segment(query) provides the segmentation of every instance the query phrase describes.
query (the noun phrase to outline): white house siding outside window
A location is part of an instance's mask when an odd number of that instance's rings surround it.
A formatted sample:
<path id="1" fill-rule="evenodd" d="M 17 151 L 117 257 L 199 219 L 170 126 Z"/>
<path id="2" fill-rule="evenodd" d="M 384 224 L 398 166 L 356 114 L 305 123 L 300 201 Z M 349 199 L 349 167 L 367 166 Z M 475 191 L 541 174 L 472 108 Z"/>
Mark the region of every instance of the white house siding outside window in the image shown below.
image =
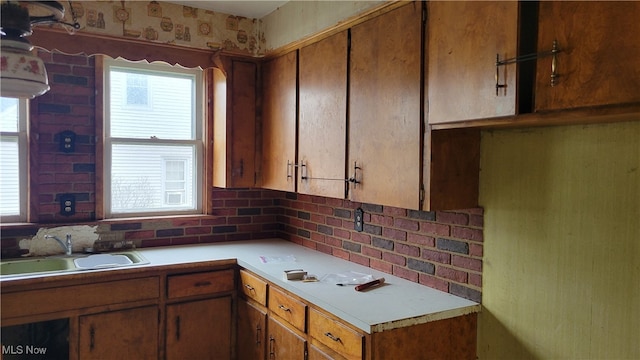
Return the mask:
<path id="1" fill-rule="evenodd" d="M 123 217 L 202 213 L 203 143 L 203 78 L 201 69 L 187 69 L 162 63 L 130 62 L 120 59 L 108 59 L 104 60 L 105 78 L 104 170 L 105 184 L 105 217 Z"/>
<path id="2" fill-rule="evenodd" d="M 10 222 L 27 222 L 27 188 L 28 184 L 27 173 L 27 165 L 28 137 L 27 133 L 28 113 L 28 100 L 22 99 L 0 97 L 0 221 L 5 223 Z"/>

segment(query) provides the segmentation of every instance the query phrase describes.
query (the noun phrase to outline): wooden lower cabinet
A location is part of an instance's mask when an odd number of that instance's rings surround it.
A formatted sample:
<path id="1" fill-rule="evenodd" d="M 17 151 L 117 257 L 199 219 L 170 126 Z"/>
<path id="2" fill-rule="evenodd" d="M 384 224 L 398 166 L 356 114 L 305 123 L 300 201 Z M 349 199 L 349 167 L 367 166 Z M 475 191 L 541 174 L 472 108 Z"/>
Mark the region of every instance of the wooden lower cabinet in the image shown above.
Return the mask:
<path id="1" fill-rule="evenodd" d="M 306 350 L 306 341 L 304 337 L 299 335 L 293 330 L 289 328 L 278 320 L 273 317 L 269 317 L 268 322 L 268 359 L 281 359 L 285 360 L 294 359 L 304 359 Z"/>
<path id="2" fill-rule="evenodd" d="M 154 306 L 144 307 L 83 316 L 79 317 L 79 346 L 78 353 L 80 359 L 158 359 L 158 341 L 159 321 L 158 308 Z"/>
<path id="3" fill-rule="evenodd" d="M 230 359 L 232 355 L 231 350 L 232 312 L 230 295 L 224 297 L 167 305 L 166 316 L 167 321 L 166 328 L 166 359 Z"/>
<path id="4" fill-rule="evenodd" d="M 55 350 L 64 345 L 69 352 L 46 353 L 53 358 L 88 359 L 235 359 L 234 336 L 235 316 L 235 269 L 192 265 L 185 268 L 180 266 L 163 270 L 152 269 L 148 271 L 134 269 L 130 272 L 95 272 L 40 280 L 28 279 L 22 281 L 0 282 L 2 293 L 1 323 L 4 331 L 23 331 L 29 334 L 49 336 L 51 329 L 55 329 L 56 334 L 64 332 L 61 340 L 56 340 L 49 348 Z M 23 338 L 3 336 L 3 341 Z M 25 342 L 15 342 L 15 348 Z"/>
<path id="5" fill-rule="evenodd" d="M 232 345 L 233 321 L 233 303 L 232 294 L 235 289 L 235 270 L 231 269 L 175 274 L 170 274 L 167 278 L 167 301 L 171 301 L 166 306 L 165 358 L 169 360 L 176 359 L 208 359 L 223 360 L 233 358 L 234 354 Z"/>
<path id="6" fill-rule="evenodd" d="M 345 358 L 341 356 L 330 351 L 324 350 L 312 344 L 308 345 L 308 355 L 307 360 L 344 360 Z"/>
<path id="7" fill-rule="evenodd" d="M 365 335 L 356 331 L 339 321 L 323 314 L 314 308 L 309 311 L 309 332 L 310 336 L 317 340 L 325 346 L 343 355 L 349 359 L 362 359 L 364 353 Z"/>
<path id="8" fill-rule="evenodd" d="M 54 344 L 68 348 L 68 359 L 207 359 L 224 360 L 323 359 L 376 360 L 399 359 L 476 359 L 477 313 L 377 332 L 369 334 L 302 298 L 242 268 L 236 284 L 237 269 L 190 266 L 186 269 L 151 270 L 126 279 L 127 275 L 83 274 L 76 279 L 63 277 L 51 281 L 2 283 L 2 306 L 1 319 L 4 331 L 18 331 L 16 326 L 39 323 L 46 329 L 65 328 L 66 334 Z M 7 349 L 22 342 L 12 341 L 3 333 L 3 345 Z M 237 287 L 241 287 L 239 302 L 236 296 Z M 75 303 L 59 301 L 75 299 Z M 49 330 L 38 332 L 48 336 Z"/>
<path id="9" fill-rule="evenodd" d="M 267 335 L 267 311 L 259 305 L 255 305 L 244 300 L 239 300 L 238 305 L 237 332 L 237 356 L 238 360 L 264 360 L 266 357 Z"/>
<path id="10" fill-rule="evenodd" d="M 240 276 L 241 299 L 238 306 L 237 354 L 239 360 L 292 359 L 322 360 L 329 359 L 339 360 L 438 359 L 476 359 L 477 317 L 476 313 L 441 320 L 390 329 L 379 332 L 369 333 L 350 324 L 302 298 L 242 268 Z M 266 332 L 262 332 L 266 323 Z"/>

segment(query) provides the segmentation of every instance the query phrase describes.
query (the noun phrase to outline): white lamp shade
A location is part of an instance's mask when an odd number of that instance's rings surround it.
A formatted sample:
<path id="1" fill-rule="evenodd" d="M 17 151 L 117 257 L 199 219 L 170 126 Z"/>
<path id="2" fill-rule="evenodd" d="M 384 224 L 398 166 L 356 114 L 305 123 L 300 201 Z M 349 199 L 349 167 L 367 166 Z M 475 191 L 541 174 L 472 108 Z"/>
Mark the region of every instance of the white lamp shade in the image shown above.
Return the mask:
<path id="1" fill-rule="evenodd" d="M 30 44 L 18 41 L 4 40 L 1 45 L 0 62 L 0 95 L 4 97 L 25 98 L 32 99 L 47 92 L 50 88 L 44 63 L 39 57 L 35 56 L 30 52 L 31 48 Z"/>

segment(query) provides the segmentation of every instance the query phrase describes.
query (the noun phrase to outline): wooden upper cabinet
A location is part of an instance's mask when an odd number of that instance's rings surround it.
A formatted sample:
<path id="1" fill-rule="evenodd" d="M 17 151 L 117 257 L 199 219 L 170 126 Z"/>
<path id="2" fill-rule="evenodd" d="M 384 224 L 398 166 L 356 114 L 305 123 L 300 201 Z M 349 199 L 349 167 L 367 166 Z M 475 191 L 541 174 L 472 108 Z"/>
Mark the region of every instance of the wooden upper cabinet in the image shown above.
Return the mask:
<path id="1" fill-rule="evenodd" d="M 256 120 L 257 64 L 249 61 L 235 61 L 228 61 L 226 70 L 216 68 L 212 69 L 213 74 L 214 92 L 214 162 L 213 185 L 217 187 L 251 187 L 255 185 L 256 169 Z"/>
<path id="2" fill-rule="evenodd" d="M 346 30 L 305 47 L 299 51 L 299 131 L 298 150 L 299 172 L 298 193 L 338 198 L 345 198 L 345 183 L 347 94 L 347 58 L 348 34 Z"/>
<path id="3" fill-rule="evenodd" d="M 261 183 L 263 188 L 286 191 L 295 192 L 296 161 L 297 79 L 297 52 L 294 51 L 265 62 L 263 68 L 263 144 L 262 151 L 263 157 Z"/>
<path id="4" fill-rule="evenodd" d="M 489 2 L 459 1 L 428 1 L 427 37 L 428 67 L 428 123 L 433 124 L 511 115 L 516 114 L 516 63 L 498 68 L 498 82 L 507 86 L 499 88 L 496 95 L 496 55 L 502 60 L 515 57 L 517 53 L 518 29 L 518 1 L 493 1 Z"/>
<path id="5" fill-rule="evenodd" d="M 640 102 L 640 42 L 637 37 L 640 32 L 640 2 L 632 1 L 625 2 L 615 1 L 541 1 L 539 5 L 539 18 L 538 45 L 539 51 L 548 50 L 556 39 L 561 52 L 557 55 L 557 71 L 559 76 L 554 87 L 550 87 L 551 58 L 547 57 L 538 59 L 536 73 L 536 90 L 535 107 L 536 111 L 574 108 L 603 105 L 634 103 Z"/>
<path id="6" fill-rule="evenodd" d="M 358 183 L 350 183 L 349 198 L 354 201 L 417 209 L 419 205 L 421 170 L 421 86 L 422 2 L 412 2 L 353 27 L 351 32 L 349 106 L 349 149 L 348 172 Z"/>

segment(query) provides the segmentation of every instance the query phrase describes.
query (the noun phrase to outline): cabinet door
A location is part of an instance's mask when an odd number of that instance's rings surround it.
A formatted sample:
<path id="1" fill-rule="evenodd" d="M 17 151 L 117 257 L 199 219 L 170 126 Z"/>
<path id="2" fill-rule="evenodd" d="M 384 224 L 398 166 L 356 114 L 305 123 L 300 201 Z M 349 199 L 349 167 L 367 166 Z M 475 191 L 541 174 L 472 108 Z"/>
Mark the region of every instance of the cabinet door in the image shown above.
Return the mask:
<path id="1" fill-rule="evenodd" d="M 308 360 L 344 360 L 345 358 L 337 354 L 330 350 L 322 350 L 314 345 L 310 345 L 308 351 Z"/>
<path id="2" fill-rule="evenodd" d="M 372 203 L 414 209 L 419 208 L 419 199 L 421 168 L 421 88 L 422 2 L 413 2 L 353 27 L 351 32 L 349 104 L 349 152 L 348 173 L 359 183 L 352 183 L 349 192 L 349 197 L 352 201 Z"/>
<path id="3" fill-rule="evenodd" d="M 237 341 L 237 355 L 239 360 L 264 360 L 266 355 L 267 332 L 266 327 L 267 315 L 265 311 L 245 301 L 240 300 L 238 306 Z"/>
<path id="4" fill-rule="evenodd" d="M 166 359 L 231 359 L 231 317 L 232 313 L 231 304 L 231 297 L 225 297 L 167 305 L 166 314 Z"/>
<path id="5" fill-rule="evenodd" d="M 500 84 L 507 84 L 496 93 L 496 54 L 502 60 L 517 56 L 518 15 L 518 1 L 492 1 L 488 2 L 458 1 L 429 1 L 428 6 L 427 37 L 428 61 L 428 122 L 434 124 L 500 116 L 514 115 L 516 111 L 516 64 L 499 67 L 498 71 Z"/>
<path id="6" fill-rule="evenodd" d="M 291 52 L 266 62 L 263 68 L 263 139 L 262 188 L 295 192 L 296 157 L 297 83 L 296 79 L 297 73 L 297 52 Z"/>
<path id="7" fill-rule="evenodd" d="M 255 185 L 256 103 L 256 91 L 257 65 L 252 62 L 234 60 L 225 62 L 227 69 L 226 75 L 221 69 L 213 69 L 214 85 L 214 186 L 221 187 L 251 187 Z"/>
<path id="8" fill-rule="evenodd" d="M 268 322 L 268 331 L 269 335 L 268 340 L 268 359 L 281 359 L 285 360 L 294 359 L 304 359 L 305 357 L 306 340 L 270 316 Z"/>
<path id="9" fill-rule="evenodd" d="M 538 45 L 539 51 L 549 50 L 556 38 L 561 51 L 557 57 L 557 71 L 559 75 L 556 86 L 550 87 L 551 57 L 538 59 L 536 74 L 536 95 L 535 106 L 536 110 L 549 110 L 575 108 L 579 107 L 640 102 L 640 43 L 637 39 L 640 32 L 640 2 L 634 1 L 555 1 L 551 2 L 541 1 L 539 11 L 539 24 Z"/>
<path id="10" fill-rule="evenodd" d="M 321 41 L 300 49 L 299 58 L 299 132 L 298 157 L 300 165 L 298 191 L 300 193 L 337 198 L 345 198 L 346 128 L 347 76 L 347 32 L 343 31 Z"/>
<path id="11" fill-rule="evenodd" d="M 79 320 L 79 359 L 158 359 L 158 337 L 159 333 L 158 316 L 158 309 L 154 306 L 124 310 L 92 315 L 81 316 Z"/>

